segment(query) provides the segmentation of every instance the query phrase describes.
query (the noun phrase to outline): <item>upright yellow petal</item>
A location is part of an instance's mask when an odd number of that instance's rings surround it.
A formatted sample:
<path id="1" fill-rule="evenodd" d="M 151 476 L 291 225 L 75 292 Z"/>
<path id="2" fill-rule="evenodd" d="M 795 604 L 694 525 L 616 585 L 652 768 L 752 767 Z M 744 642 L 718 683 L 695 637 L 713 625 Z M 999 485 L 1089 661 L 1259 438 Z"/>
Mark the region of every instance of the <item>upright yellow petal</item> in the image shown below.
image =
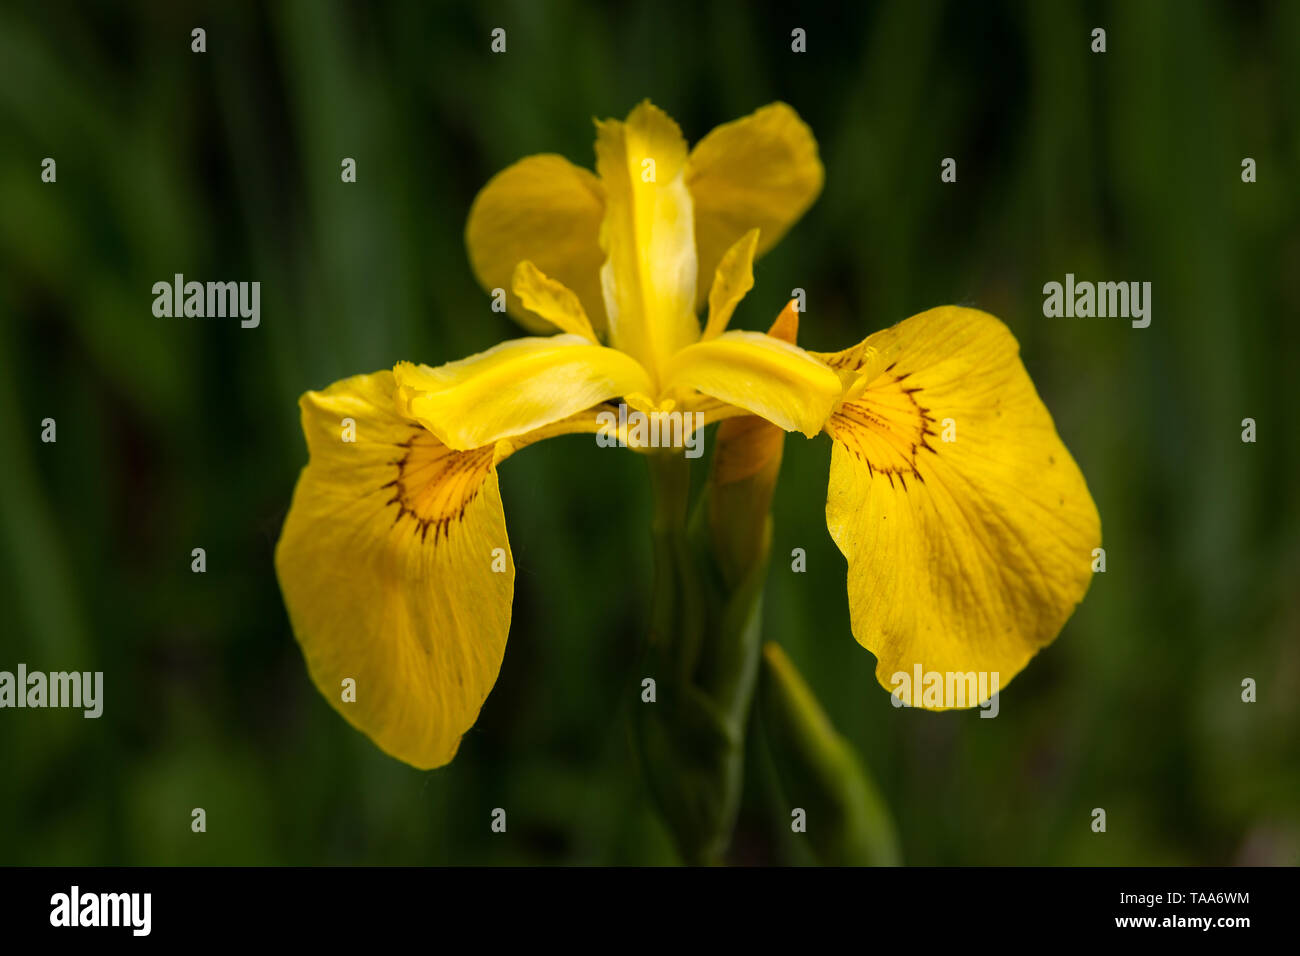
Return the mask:
<path id="1" fill-rule="evenodd" d="M 710 276 L 728 249 L 752 227 L 762 230 L 756 253 L 759 257 L 775 245 L 820 194 L 825 177 L 814 136 L 795 111 L 779 101 L 762 108 L 748 116 L 717 127 L 693 148 L 688 163 L 687 184 L 695 204 L 695 228 L 700 274 Z M 702 303 L 708 290 L 700 289 L 697 302 Z"/>
<path id="2" fill-rule="evenodd" d="M 691 197 L 685 185 L 686 144 L 677 125 L 662 111 L 645 101 L 633 110 L 626 122 L 611 120 L 597 123 L 597 167 L 605 192 L 606 209 L 599 239 L 606 256 L 601 275 L 612 345 L 636 357 L 655 377 L 669 355 L 699 338 L 699 325 L 695 313 L 696 261 Z"/>
<path id="3" fill-rule="evenodd" d="M 788 431 L 799 431 L 811 438 L 820 432 L 840 391 L 840 379 L 830 368 L 795 345 L 762 333 L 746 331 L 729 331 L 711 340 L 690 345 L 672 357 L 664 378 L 665 390 L 695 389 L 707 395 L 760 416 Z"/>
<path id="4" fill-rule="evenodd" d="M 466 231 L 466 242 L 473 271 L 485 290 L 509 289 L 517 263 L 530 259 L 538 268 L 576 293 L 598 333 L 605 328 L 605 313 L 599 275 L 604 256 L 598 238 L 604 210 L 604 190 L 596 176 L 557 155 L 545 154 L 526 158 L 497 173 L 480 192 L 470 210 Z M 513 297 L 507 296 L 508 313 L 532 332 L 547 333 L 553 331 L 552 325 Z"/>
<path id="5" fill-rule="evenodd" d="M 976 705 L 980 700 L 925 699 L 914 675 L 990 674 L 1004 687 L 1039 649 L 1052 641 L 1088 590 L 1093 549 L 1100 545 L 1100 519 L 1085 482 L 1019 359 L 1016 339 L 998 319 L 977 310 L 946 306 L 917 315 L 839 354 L 821 356 L 846 375 L 849 396 L 825 427 L 834 440 L 827 507 L 828 530 L 848 562 L 848 595 L 855 639 L 877 656 L 876 677 L 889 690 L 910 688 L 908 703 L 935 708 Z"/>
<path id="6" fill-rule="evenodd" d="M 502 513 L 492 447 L 459 453 L 442 446 L 424 427 L 396 413 L 394 375 L 386 371 L 351 378 L 303 396 L 300 403 L 310 459 L 299 480 L 275 555 L 275 565 L 292 626 L 315 684 L 331 705 L 387 753 L 425 770 L 449 763 L 497 678 L 510 622 L 514 569 Z"/>
<path id="7" fill-rule="evenodd" d="M 706 340 L 714 338 L 725 330 L 736 307 L 742 298 L 752 289 L 754 282 L 752 267 L 760 231 L 754 228 L 740 238 L 724 255 L 715 272 L 708 300 L 709 307 L 707 323 L 701 339 Z"/>
<path id="8" fill-rule="evenodd" d="M 577 295 L 561 283 L 547 276 L 529 260 L 522 260 L 516 268 L 512 284 L 515 294 L 529 311 L 545 319 L 554 326 L 564 332 L 580 336 L 595 343 L 597 337 Z"/>
<path id="9" fill-rule="evenodd" d="M 504 342 L 482 353 L 437 367 L 400 362 L 394 370 L 398 388 L 398 410 L 430 429 L 439 440 L 454 450 L 470 450 L 531 431 L 616 396 L 651 390 L 650 381 L 643 367 L 623 352 L 593 344 L 582 336 L 566 334 L 543 338 L 523 338 Z"/>

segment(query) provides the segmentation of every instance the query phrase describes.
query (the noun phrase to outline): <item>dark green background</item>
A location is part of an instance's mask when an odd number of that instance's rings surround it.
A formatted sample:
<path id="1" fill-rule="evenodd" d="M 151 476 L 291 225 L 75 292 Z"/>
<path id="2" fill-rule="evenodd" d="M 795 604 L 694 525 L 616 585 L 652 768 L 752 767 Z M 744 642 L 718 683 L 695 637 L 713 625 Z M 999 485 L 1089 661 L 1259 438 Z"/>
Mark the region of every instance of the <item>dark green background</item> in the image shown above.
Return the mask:
<path id="1" fill-rule="evenodd" d="M 764 329 L 795 285 L 809 293 L 800 343 L 832 350 L 932 305 L 973 304 L 1005 319 L 1099 506 L 1109 564 L 1059 638 L 1002 694 L 1000 718 L 895 710 L 849 630 L 842 561 L 823 525 L 829 440 L 788 439 L 764 632 L 784 646 L 869 766 L 897 818 L 905 860 L 915 863 L 1295 863 L 1300 857 L 1300 623 L 1296 389 L 1300 359 L 1300 3 L 904 3 L 797 12 L 787 3 L 634 2 L 610 6 L 522 1 L 496 4 L 135 4 L 5 4 L 0 13 L 0 433 L 0 669 L 104 670 L 106 707 L 98 722 L 68 711 L 0 711 L 0 863 L 405 863 L 664 862 L 676 859 L 633 761 L 628 729 L 648 608 L 648 497 L 644 462 L 577 436 L 535 446 L 504 465 L 501 482 L 518 575 L 512 632 L 500 681 L 450 767 L 422 774 L 388 758 L 335 714 L 309 682 L 271 568 L 273 547 L 305 452 L 295 399 L 302 391 L 408 359 L 438 365 L 518 333 L 473 281 L 461 238 L 470 200 L 493 173 L 529 153 L 558 152 L 591 167 L 592 117 L 621 116 L 646 96 L 675 116 L 689 140 L 777 98 L 793 104 L 818 136 L 828 178 L 822 198 L 764 261 L 734 324 Z M 1069 272 L 1080 278 L 1153 282 L 1153 323 L 1042 317 L 1042 285 Z M 178 272 L 200 280 L 260 280 L 263 322 L 154 318 L 151 285 Z M 803 861 L 763 760 L 755 758 L 733 853 L 738 862 Z M 341 157 L 357 158 L 359 182 L 340 184 Z M 1108 29 L 1108 53 L 1088 51 L 1093 26 Z M 958 183 L 940 183 L 940 159 L 958 159 Z M 190 53 L 191 27 L 207 28 L 207 54 Z M 207 809 L 208 833 L 190 833 L 190 808 Z M 489 32 L 507 28 L 508 53 L 489 53 Z M 1242 678 L 1258 680 L 1259 703 L 1240 703 Z M 58 444 L 39 442 L 44 417 L 58 419 Z M 808 573 L 790 573 L 791 548 L 807 549 Z M 509 810 L 508 834 L 488 830 L 496 806 Z M 207 574 L 190 573 L 191 548 L 207 549 Z M 789 51 L 793 27 L 808 29 L 808 53 Z M 43 157 L 58 160 L 57 184 L 39 182 Z M 1240 182 L 1242 157 L 1258 160 L 1258 183 Z M 1108 810 L 1108 833 L 1090 831 L 1092 808 Z M 1258 421 L 1258 443 L 1239 440 L 1246 416 Z"/>

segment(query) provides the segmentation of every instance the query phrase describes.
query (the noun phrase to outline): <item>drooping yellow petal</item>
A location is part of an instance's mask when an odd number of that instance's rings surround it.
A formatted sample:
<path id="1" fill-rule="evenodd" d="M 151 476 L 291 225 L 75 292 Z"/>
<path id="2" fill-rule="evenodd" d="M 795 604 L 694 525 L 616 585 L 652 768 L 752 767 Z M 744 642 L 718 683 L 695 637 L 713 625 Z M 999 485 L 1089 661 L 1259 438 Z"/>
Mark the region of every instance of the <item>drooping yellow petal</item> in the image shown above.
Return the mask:
<path id="1" fill-rule="evenodd" d="M 599 239 L 607 258 L 600 270 L 612 345 L 636 357 L 655 376 L 672 353 L 699 338 L 699 325 L 695 313 L 696 261 L 691 197 L 685 185 L 686 144 L 677 125 L 662 111 L 645 101 L 633 110 L 626 122 L 611 120 L 597 123 L 597 167 L 605 192 L 606 209 Z"/>
<path id="2" fill-rule="evenodd" d="M 811 438 L 820 432 L 835 401 L 840 396 L 840 379 L 828 367 L 797 346 L 762 333 L 746 331 L 729 331 L 711 340 L 690 345 L 671 358 L 664 380 L 665 389 L 695 389 L 707 395 L 760 416 L 788 431 L 799 431 Z"/>
<path id="3" fill-rule="evenodd" d="M 579 336 L 566 334 L 543 338 L 525 338 L 507 341 L 476 355 L 437 367 L 399 363 L 394 370 L 398 388 L 398 410 L 428 427 L 441 442 L 456 450 L 470 450 L 531 431 L 615 396 L 652 390 L 646 371 L 632 358 L 616 350 L 596 345 Z"/>
<path id="4" fill-rule="evenodd" d="M 825 427 L 834 440 L 827 506 L 828 529 L 848 563 L 849 606 L 855 639 L 877 656 L 876 679 L 908 703 L 937 709 L 978 704 L 980 700 L 924 696 L 914 677 L 935 674 L 960 697 L 973 697 L 969 682 L 947 676 L 988 674 L 986 687 L 1005 686 L 1040 648 L 1053 641 L 1090 585 L 1092 550 L 1100 545 L 1100 519 L 1086 484 L 1018 357 L 1018 342 L 998 319 L 977 310 L 946 306 L 917 315 L 840 354 L 822 356 L 850 380 L 849 397 Z"/>
<path id="5" fill-rule="evenodd" d="M 291 623 L 315 683 L 330 705 L 389 754 L 424 770 L 449 763 L 497 678 L 510 621 L 514 568 L 503 518 L 492 447 L 457 453 L 443 446 L 425 428 L 395 412 L 395 377 L 385 371 L 351 378 L 303 396 L 300 403 L 310 459 L 299 480 L 276 551 L 275 564 Z"/>
<path id="6" fill-rule="evenodd" d="M 512 284 L 513 290 L 526 309 L 544 319 L 564 332 L 580 336 L 595 343 L 597 337 L 577 295 L 561 283 L 547 276 L 529 260 L 522 260 L 516 268 Z"/>
<path id="7" fill-rule="evenodd" d="M 483 288 L 509 290 L 516 265 L 525 258 L 577 295 L 597 332 L 605 329 L 605 312 L 600 282 L 600 271 L 604 256 L 598 239 L 604 210 L 604 190 L 598 178 L 557 155 L 545 154 L 525 158 L 494 176 L 479 193 L 470 210 L 466 230 L 466 241 L 472 268 Z M 532 332 L 550 333 L 553 327 L 515 299 L 507 296 L 508 313 Z"/>
<path id="8" fill-rule="evenodd" d="M 752 289 L 754 282 L 752 266 L 760 231 L 754 228 L 741 237 L 724 255 L 715 272 L 709 295 L 709 308 L 707 324 L 702 339 L 710 340 L 723 332 L 740 300 Z"/>
<path id="9" fill-rule="evenodd" d="M 695 203 L 695 225 L 700 275 L 710 276 L 728 249 L 749 230 L 758 227 L 762 233 L 755 253 L 760 256 L 773 247 L 808 208 L 823 189 L 824 173 L 813 134 L 793 109 L 777 101 L 748 116 L 717 127 L 693 148 L 688 163 L 687 184 Z M 702 303 L 707 290 L 701 289 L 697 300 Z"/>

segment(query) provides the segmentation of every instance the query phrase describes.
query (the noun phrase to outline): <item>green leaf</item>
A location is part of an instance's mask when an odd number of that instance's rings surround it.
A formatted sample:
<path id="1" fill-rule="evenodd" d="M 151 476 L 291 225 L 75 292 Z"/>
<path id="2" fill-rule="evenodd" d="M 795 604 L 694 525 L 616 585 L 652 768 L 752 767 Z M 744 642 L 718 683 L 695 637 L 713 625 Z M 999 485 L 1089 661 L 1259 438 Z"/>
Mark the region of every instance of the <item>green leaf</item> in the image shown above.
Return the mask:
<path id="1" fill-rule="evenodd" d="M 782 649 L 770 642 L 763 647 L 759 692 L 759 713 L 765 737 L 791 809 L 802 808 L 806 814 L 806 838 L 819 862 L 830 865 L 897 865 L 900 861 L 898 843 L 889 811 L 867 771 L 848 742 L 837 733 L 812 692 Z"/>

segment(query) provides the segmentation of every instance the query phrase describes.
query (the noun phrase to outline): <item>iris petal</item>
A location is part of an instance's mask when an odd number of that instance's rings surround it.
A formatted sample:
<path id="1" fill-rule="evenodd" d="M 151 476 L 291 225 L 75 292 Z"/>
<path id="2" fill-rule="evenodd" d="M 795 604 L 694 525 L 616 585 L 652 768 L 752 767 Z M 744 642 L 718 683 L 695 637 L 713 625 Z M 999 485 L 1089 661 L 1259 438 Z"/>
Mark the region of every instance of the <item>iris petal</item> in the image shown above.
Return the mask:
<path id="1" fill-rule="evenodd" d="M 400 363 L 394 370 L 398 387 L 399 409 L 431 430 L 447 447 L 466 451 L 529 432 L 616 396 L 652 390 L 645 370 L 629 355 L 594 344 L 579 335 L 565 335 L 514 339 L 467 358 L 437 367 Z"/>
<path id="2" fill-rule="evenodd" d="M 752 114 L 717 127 L 694 146 L 689 158 L 687 184 L 695 203 L 694 216 L 700 275 L 711 276 L 728 249 L 753 227 L 762 231 L 755 255 L 762 256 L 777 243 L 820 194 L 825 177 L 813 133 L 790 106 L 779 102 L 763 107 Z M 702 304 L 709 290 L 701 287 L 696 300 Z"/>
<path id="3" fill-rule="evenodd" d="M 665 379 L 666 389 L 691 388 L 762 417 L 788 431 L 799 431 L 811 438 L 820 432 L 840 391 L 840 379 L 828 367 L 797 346 L 762 333 L 746 331 L 728 331 L 710 340 L 689 346 L 672 357 Z"/>
<path id="4" fill-rule="evenodd" d="M 473 271 L 485 290 L 509 289 L 518 262 L 528 259 L 548 275 L 576 293 L 597 332 L 604 331 L 606 321 L 599 274 L 604 257 L 598 238 L 604 211 L 604 188 L 595 176 L 558 155 L 542 154 L 523 159 L 494 176 L 480 191 L 471 208 L 466 229 L 466 243 Z M 554 330 L 552 325 L 507 296 L 507 312 L 529 331 L 546 334 Z"/>
<path id="5" fill-rule="evenodd" d="M 821 358 L 855 379 L 850 398 L 831 417 L 825 429 L 834 440 L 826 513 L 829 531 L 847 560 L 850 615 L 854 637 L 877 657 L 876 677 L 884 687 L 896 690 L 895 674 L 995 672 L 1004 687 L 1040 648 L 1053 641 L 1090 585 L 1092 550 L 1101 544 L 1100 517 L 1081 473 L 1062 441 L 1019 358 L 1017 340 L 997 318 L 972 309 L 946 307 L 928 311 L 875 334 L 854 348 Z M 920 698 L 921 687 L 912 685 L 913 704 L 938 708 Z"/>
<path id="6" fill-rule="evenodd" d="M 497 678 L 510 623 L 514 572 L 497 483 L 493 448 L 458 453 L 442 445 L 424 427 L 394 411 L 394 375 L 387 371 L 345 379 L 320 392 L 308 392 L 299 403 L 311 458 L 299 480 L 274 559 L 290 620 L 315 684 L 333 708 L 387 753 L 425 770 L 450 762 Z M 352 681 L 352 700 L 345 697 L 345 681 Z"/>

